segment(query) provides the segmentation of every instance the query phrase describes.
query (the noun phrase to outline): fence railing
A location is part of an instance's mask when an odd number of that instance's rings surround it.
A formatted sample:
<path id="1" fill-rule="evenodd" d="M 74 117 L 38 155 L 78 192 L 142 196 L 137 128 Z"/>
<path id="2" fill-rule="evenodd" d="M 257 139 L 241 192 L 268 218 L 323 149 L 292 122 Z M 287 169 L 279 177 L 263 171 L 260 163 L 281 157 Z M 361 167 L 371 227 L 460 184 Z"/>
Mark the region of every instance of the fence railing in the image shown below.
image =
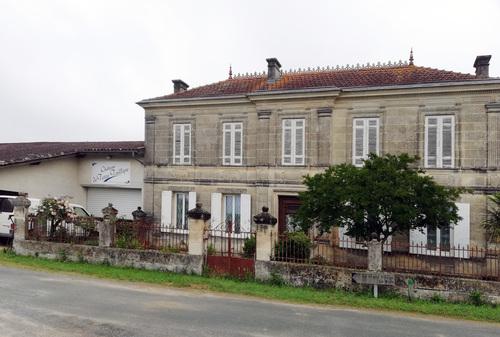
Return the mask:
<path id="1" fill-rule="evenodd" d="M 37 217 L 29 217 L 27 223 L 26 234 L 26 238 L 30 240 L 45 241 L 80 244 L 94 245 L 98 245 L 99 234 L 97 230 L 97 221 L 91 217 L 82 217 L 71 222 L 63 221 L 59 223 L 54 223 L 49 220 Z"/>
<path id="2" fill-rule="evenodd" d="M 250 258 L 254 257 L 256 248 L 255 233 L 251 232 L 245 232 L 241 231 L 237 232 L 233 232 L 230 227 L 223 229 L 208 229 L 205 233 L 207 252 L 208 255 L 235 256 L 241 256 Z"/>
<path id="3" fill-rule="evenodd" d="M 145 221 L 136 221 L 118 220 L 116 224 L 115 246 L 119 248 L 138 249 L 148 249 L 161 250 L 167 252 L 179 253 L 188 251 L 188 231 L 181 228 L 167 227 L 157 223 Z"/>
<path id="4" fill-rule="evenodd" d="M 464 246 L 434 247 L 423 244 L 399 242 L 384 243 L 383 256 L 383 270 L 387 271 L 425 274 L 496 280 L 500 280 L 500 249 Z M 271 237 L 272 247 L 272 260 L 285 262 L 336 266 L 357 269 L 368 269 L 368 259 L 366 245 L 353 239 L 332 240 L 319 238 L 310 241 L 293 239 L 286 235 L 282 235 L 278 237 Z"/>

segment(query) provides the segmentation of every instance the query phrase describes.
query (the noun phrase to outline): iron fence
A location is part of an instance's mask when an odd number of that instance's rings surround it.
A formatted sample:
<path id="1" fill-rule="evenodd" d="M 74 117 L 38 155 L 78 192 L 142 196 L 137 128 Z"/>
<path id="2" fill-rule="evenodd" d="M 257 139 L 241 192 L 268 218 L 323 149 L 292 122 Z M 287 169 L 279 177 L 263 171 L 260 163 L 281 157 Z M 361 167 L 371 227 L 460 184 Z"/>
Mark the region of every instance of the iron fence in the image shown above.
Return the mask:
<path id="1" fill-rule="evenodd" d="M 184 253 L 188 251 L 188 230 L 179 228 L 164 226 L 157 223 L 146 221 L 134 221 L 120 220 L 116 222 L 115 247 L 133 249 L 147 249 L 160 250 L 165 252 L 180 253 Z"/>
<path id="2" fill-rule="evenodd" d="M 91 217 L 82 217 L 70 222 L 65 221 L 55 222 L 39 217 L 32 216 L 28 218 L 26 232 L 26 239 L 31 240 L 56 242 L 93 245 L 98 245 L 99 234 L 97 230 L 97 221 Z"/>
<path id="3" fill-rule="evenodd" d="M 253 258 L 255 254 L 256 244 L 255 237 L 255 233 L 248 231 L 233 231 L 233 228 L 231 224 L 224 224 L 224 226 L 217 226 L 216 229 L 209 229 L 205 231 L 205 236 L 207 251 L 207 255 L 234 256 L 240 256 L 249 258 Z"/>
<path id="4" fill-rule="evenodd" d="M 403 242 L 386 242 L 383 246 L 383 267 L 384 271 L 424 274 L 495 280 L 500 281 L 500 249 L 492 248 L 461 246 L 435 247 L 423 244 Z M 277 236 L 271 236 L 272 252 L 271 260 L 277 261 L 306 264 L 327 265 L 357 269 L 368 269 L 368 256 L 366 244 L 350 238 L 332 240 L 319 237 L 311 240 L 299 240 L 286 234 Z"/>

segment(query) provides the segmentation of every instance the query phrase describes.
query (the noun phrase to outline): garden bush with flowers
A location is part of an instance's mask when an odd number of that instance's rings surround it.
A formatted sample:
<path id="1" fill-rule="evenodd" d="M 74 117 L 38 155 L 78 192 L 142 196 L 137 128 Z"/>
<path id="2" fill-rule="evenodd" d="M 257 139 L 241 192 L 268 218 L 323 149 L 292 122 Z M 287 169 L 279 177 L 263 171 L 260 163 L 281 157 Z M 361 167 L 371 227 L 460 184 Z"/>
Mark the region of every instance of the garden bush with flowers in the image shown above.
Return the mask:
<path id="1" fill-rule="evenodd" d="M 47 234 L 53 238 L 60 229 L 62 224 L 67 223 L 73 223 L 77 216 L 73 209 L 70 205 L 69 198 L 65 197 L 59 198 L 47 198 L 43 199 L 38 209 L 37 217 L 39 221 L 46 222 L 49 229 Z"/>

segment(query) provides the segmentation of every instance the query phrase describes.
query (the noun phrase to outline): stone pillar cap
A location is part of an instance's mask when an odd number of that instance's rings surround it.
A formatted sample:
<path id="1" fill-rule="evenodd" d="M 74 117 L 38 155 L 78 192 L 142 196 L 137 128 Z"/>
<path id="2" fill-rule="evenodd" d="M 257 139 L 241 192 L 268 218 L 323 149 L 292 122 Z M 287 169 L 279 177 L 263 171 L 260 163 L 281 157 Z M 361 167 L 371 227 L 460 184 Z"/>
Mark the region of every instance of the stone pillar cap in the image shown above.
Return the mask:
<path id="1" fill-rule="evenodd" d="M 188 211 L 187 214 L 188 218 L 194 219 L 208 220 L 212 217 L 211 216 L 210 212 L 207 211 L 202 208 L 202 203 L 196 203 L 196 207 Z"/>
<path id="2" fill-rule="evenodd" d="M 116 216 L 118 214 L 118 210 L 114 208 L 112 203 L 108 203 L 108 206 L 102 209 L 102 213 L 106 216 Z"/>
<path id="3" fill-rule="evenodd" d="M 27 198 L 27 194 L 20 194 L 19 196 L 12 200 L 12 205 L 15 207 L 22 207 L 29 208 L 30 204 L 31 206 L 31 201 Z"/>
<path id="4" fill-rule="evenodd" d="M 265 206 L 263 207 L 262 208 L 262 212 L 254 216 L 253 219 L 256 224 L 261 224 L 274 225 L 277 223 L 277 219 L 268 212 L 269 208 Z"/>

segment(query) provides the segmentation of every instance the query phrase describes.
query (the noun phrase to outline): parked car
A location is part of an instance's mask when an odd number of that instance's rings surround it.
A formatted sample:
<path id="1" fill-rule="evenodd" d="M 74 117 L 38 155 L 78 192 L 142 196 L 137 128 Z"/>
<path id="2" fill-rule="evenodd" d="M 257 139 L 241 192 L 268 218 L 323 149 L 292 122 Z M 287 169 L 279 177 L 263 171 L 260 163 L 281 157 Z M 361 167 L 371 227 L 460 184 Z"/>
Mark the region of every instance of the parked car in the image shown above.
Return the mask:
<path id="1" fill-rule="evenodd" d="M 17 196 L 5 195 L 0 195 L 0 237 L 13 238 L 13 234 L 14 230 L 13 223 L 14 208 L 13 201 Z M 89 217 L 90 215 L 84 207 L 78 204 L 69 203 L 78 217 Z M 31 204 L 28 211 L 31 214 L 36 214 L 39 206 L 41 203 L 41 199 L 31 198 L 27 198 L 30 200 Z"/>

